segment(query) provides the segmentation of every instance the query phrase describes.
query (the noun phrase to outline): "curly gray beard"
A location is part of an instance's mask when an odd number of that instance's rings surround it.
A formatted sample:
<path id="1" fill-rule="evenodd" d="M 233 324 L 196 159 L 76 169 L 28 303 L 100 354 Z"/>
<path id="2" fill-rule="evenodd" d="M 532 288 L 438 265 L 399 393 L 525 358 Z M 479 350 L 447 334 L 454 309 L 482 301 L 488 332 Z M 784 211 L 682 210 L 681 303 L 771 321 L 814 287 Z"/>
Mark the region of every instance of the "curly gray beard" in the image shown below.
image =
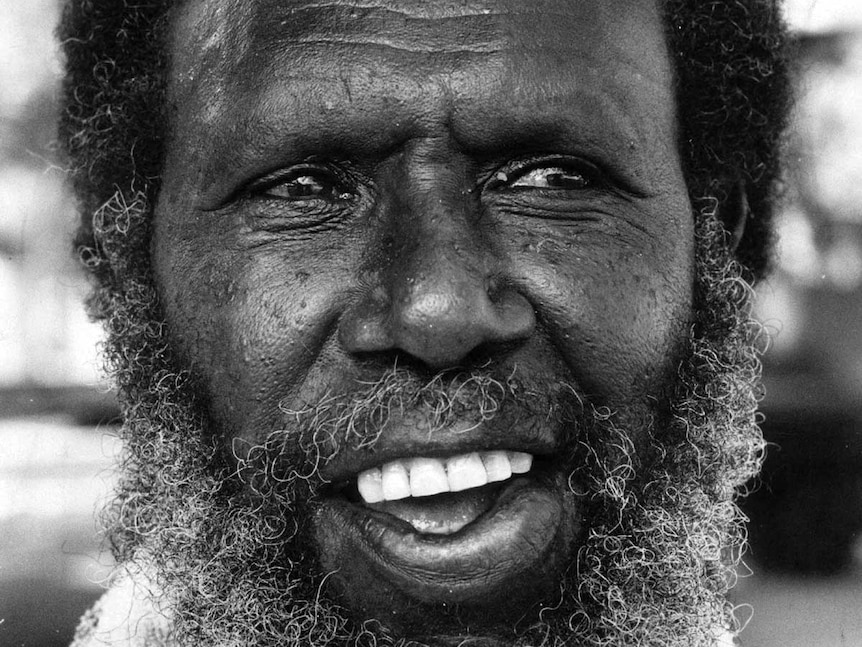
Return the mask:
<path id="1" fill-rule="evenodd" d="M 319 567 L 306 522 L 321 483 L 312 466 L 321 453 L 337 451 L 340 445 L 374 442 L 374 434 L 355 432 L 393 405 L 434 412 L 434 399 L 448 400 L 458 386 L 466 396 L 448 414 L 486 420 L 494 408 L 528 406 L 499 379 L 477 372 L 427 384 L 397 370 L 358 392 L 285 416 L 286 429 L 274 430 L 266 442 L 245 452 L 238 469 L 210 429 L 190 378 L 171 357 L 145 255 L 149 221 L 144 200 L 118 197 L 97 215 L 98 251 L 89 257 L 92 264 L 108 263 L 115 282 L 93 294 L 94 307 L 108 314 L 107 362 L 119 383 L 125 411 L 125 452 L 118 492 L 104 516 L 120 567 L 150 572 L 173 619 L 171 640 L 178 645 L 222 646 L 433 645 L 435 640 L 397 636 L 375 619 L 356 618 L 327 598 L 326 575 Z M 585 488 L 589 527 L 554 600 L 544 600 L 515 626 L 466 641 L 470 645 L 713 646 L 719 633 L 736 628 L 732 607 L 725 599 L 744 545 L 744 519 L 734 501 L 737 491 L 759 470 L 764 445 L 756 420 L 760 367 L 756 345 L 759 327 L 749 319 L 750 290 L 724 243 L 724 230 L 708 206 L 697 213 L 696 317 L 676 382 L 639 423 L 644 429 L 625 429 L 616 414 L 571 392 L 575 402 L 555 402 L 577 431 L 571 440 L 572 488 Z M 632 437 L 645 434 L 649 447 L 635 449 Z"/>

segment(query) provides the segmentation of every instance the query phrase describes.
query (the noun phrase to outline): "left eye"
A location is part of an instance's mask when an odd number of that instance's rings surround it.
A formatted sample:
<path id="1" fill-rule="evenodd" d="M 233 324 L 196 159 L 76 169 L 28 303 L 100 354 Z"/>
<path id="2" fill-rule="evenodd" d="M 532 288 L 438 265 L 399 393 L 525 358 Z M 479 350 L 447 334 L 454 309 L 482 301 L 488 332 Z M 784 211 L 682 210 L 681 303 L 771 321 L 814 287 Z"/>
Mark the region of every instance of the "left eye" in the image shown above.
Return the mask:
<path id="1" fill-rule="evenodd" d="M 533 168 L 513 177 L 509 173 L 507 187 L 518 188 L 558 189 L 565 190 L 585 190 L 593 187 L 596 183 L 588 172 L 560 166 L 546 166 Z"/>
<path id="2" fill-rule="evenodd" d="M 298 202 L 320 199 L 327 200 L 338 200 L 350 196 L 341 191 L 341 184 L 338 179 L 324 172 L 310 169 L 301 169 L 267 182 L 258 190 L 258 194 L 264 197 L 282 199 Z"/>

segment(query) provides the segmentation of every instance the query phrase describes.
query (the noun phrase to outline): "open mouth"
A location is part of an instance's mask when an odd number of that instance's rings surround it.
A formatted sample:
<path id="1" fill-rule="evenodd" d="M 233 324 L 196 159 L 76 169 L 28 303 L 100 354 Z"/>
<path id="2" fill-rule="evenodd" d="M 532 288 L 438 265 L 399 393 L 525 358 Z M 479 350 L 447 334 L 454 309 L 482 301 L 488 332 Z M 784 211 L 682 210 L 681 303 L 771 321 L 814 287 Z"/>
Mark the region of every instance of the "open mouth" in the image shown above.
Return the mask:
<path id="1" fill-rule="evenodd" d="M 420 533 L 447 535 L 455 533 L 474 521 L 492 507 L 506 483 L 516 475 L 529 473 L 533 463 L 533 456 L 523 452 L 495 450 L 460 454 L 444 458 L 419 457 L 392 461 L 363 471 L 358 476 L 355 483 L 344 489 L 346 496 L 352 501 L 379 512 L 391 515 L 411 525 L 414 530 Z"/>
<path id="2" fill-rule="evenodd" d="M 414 600 L 460 603 L 481 601 L 487 597 L 503 595 L 511 586 L 526 586 L 528 581 L 555 581 L 561 564 L 555 556 L 574 534 L 578 515 L 555 461 L 518 450 L 495 450 L 454 453 L 444 457 L 414 457 L 392 460 L 359 472 L 354 478 L 331 489 L 318 520 L 327 565 L 360 597 L 367 598 L 367 590 L 379 587 L 381 596 L 388 601 L 394 589 Z"/>

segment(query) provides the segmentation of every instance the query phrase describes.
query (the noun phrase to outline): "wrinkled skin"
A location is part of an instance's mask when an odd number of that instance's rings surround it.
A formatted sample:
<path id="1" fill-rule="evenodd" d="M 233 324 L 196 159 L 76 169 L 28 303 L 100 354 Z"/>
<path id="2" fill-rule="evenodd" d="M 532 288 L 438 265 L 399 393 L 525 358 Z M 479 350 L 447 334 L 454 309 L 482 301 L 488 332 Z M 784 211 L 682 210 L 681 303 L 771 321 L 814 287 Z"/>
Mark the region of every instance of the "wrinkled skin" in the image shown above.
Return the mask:
<path id="1" fill-rule="evenodd" d="M 433 2 L 428 1 L 309 4 L 276 0 L 190 0 L 175 18 L 169 90 L 173 121 L 155 219 L 154 268 L 172 342 L 199 381 L 212 425 L 228 455 L 242 461 L 244 450 L 286 425 L 284 410 L 299 410 L 327 394 L 355 391 L 359 382 L 376 381 L 396 364 L 425 379 L 443 370 L 485 367 L 499 377 L 513 374 L 536 391 L 570 383 L 592 403 L 614 412 L 639 448 L 648 442 L 637 430 L 670 388 L 692 317 L 695 226 L 677 152 L 672 77 L 657 6 L 636 0 Z M 546 465 L 478 528 L 430 542 L 332 494 L 316 502 L 311 516 L 319 560 L 339 600 L 359 614 L 414 631 L 436 623 L 425 603 L 461 606 L 465 617 L 494 623 L 523 612 L 539 598 L 550 599 L 583 540 L 586 503 L 567 479 L 559 454 L 579 434 L 558 416 L 500 416 L 490 425 L 457 420 L 431 434 L 420 410 L 392 418 L 371 447 L 330 448 L 320 470 L 324 480 L 338 483 L 384 461 L 415 456 L 443 456 L 478 449 L 510 449 L 533 453 Z"/>

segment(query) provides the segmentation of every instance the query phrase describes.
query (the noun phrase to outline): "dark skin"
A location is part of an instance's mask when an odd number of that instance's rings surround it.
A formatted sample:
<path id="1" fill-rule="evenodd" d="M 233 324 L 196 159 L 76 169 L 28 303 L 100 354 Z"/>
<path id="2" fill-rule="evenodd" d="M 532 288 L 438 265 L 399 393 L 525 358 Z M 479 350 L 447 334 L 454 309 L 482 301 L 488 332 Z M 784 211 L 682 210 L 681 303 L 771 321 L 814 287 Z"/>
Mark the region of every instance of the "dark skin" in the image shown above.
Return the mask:
<path id="1" fill-rule="evenodd" d="M 677 151 L 672 78 L 658 6 L 638 0 L 568 2 L 376 0 L 359 9 L 339 0 L 324 5 L 280 0 L 190 0 L 174 20 L 169 91 L 172 122 L 155 222 L 154 264 L 172 339 L 201 382 L 214 430 L 232 451 L 286 425 L 279 403 L 297 409 L 325 394 L 356 391 L 358 381 L 376 380 L 396 362 L 420 375 L 490 364 L 499 375 L 515 371 L 536 385 L 566 381 L 625 420 L 637 420 L 668 384 L 691 318 L 694 242 L 692 213 Z M 515 478 L 489 513 L 457 534 L 430 538 L 337 496 L 323 499 L 312 516 L 319 557 L 342 601 L 364 617 L 375 616 L 417 630 L 434 626 L 433 605 L 461 604 L 467 617 L 494 622 L 553 596 L 557 580 L 576 553 L 585 527 L 584 504 L 566 487 L 566 471 L 552 462 L 570 429 L 552 421 L 473 426 L 457 423 L 429 437 L 421 412 L 407 412 L 388 425 L 373 449 L 341 452 L 321 469 L 324 479 L 339 483 L 386 461 L 417 456 L 443 457 L 478 450 L 518 450 L 550 462 L 542 477 Z"/>

